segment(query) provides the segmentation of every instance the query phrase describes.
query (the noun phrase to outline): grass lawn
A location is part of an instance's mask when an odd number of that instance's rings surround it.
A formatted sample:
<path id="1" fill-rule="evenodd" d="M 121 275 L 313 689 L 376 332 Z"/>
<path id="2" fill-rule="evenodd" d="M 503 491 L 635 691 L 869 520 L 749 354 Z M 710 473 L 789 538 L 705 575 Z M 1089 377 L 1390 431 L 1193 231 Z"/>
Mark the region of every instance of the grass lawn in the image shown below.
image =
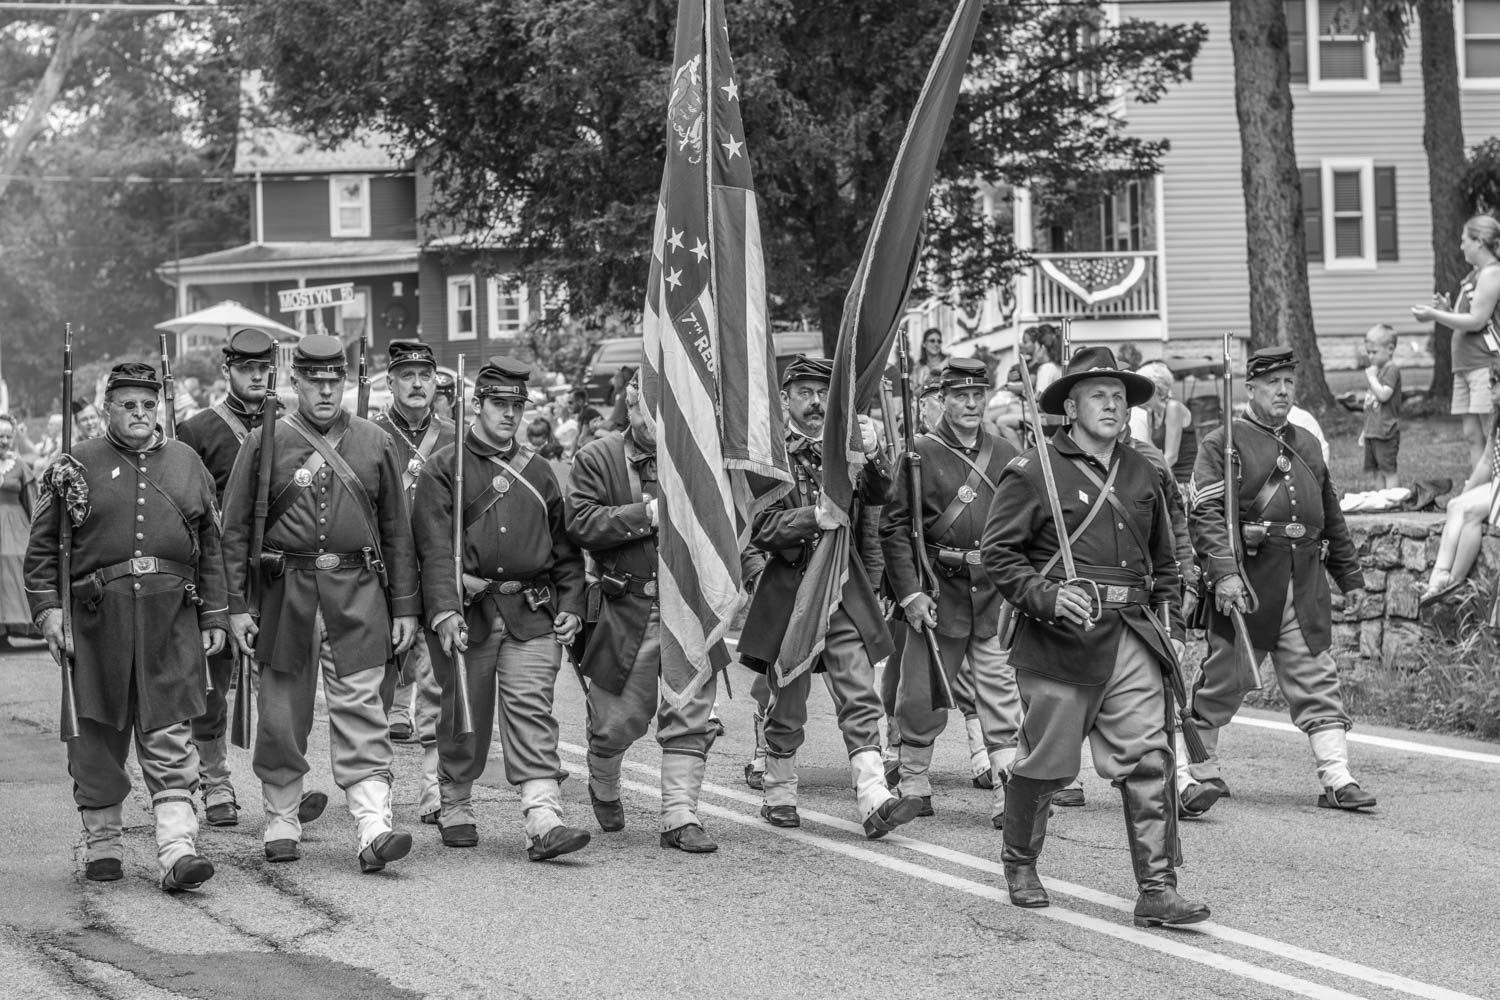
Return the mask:
<path id="1" fill-rule="evenodd" d="M 1456 490 L 1471 471 L 1466 443 L 1462 440 L 1460 418 L 1445 415 L 1403 418 L 1398 463 L 1401 484 L 1408 485 L 1418 480 L 1450 478 Z M 1347 420 L 1341 415 L 1332 415 L 1323 423 L 1330 445 L 1329 467 L 1334 483 L 1342 493 L 1378 488 L 1372 476 L 1363 471 L 1363 446 L 1358 442 L 1361 420 L 1350 413 Z"/>

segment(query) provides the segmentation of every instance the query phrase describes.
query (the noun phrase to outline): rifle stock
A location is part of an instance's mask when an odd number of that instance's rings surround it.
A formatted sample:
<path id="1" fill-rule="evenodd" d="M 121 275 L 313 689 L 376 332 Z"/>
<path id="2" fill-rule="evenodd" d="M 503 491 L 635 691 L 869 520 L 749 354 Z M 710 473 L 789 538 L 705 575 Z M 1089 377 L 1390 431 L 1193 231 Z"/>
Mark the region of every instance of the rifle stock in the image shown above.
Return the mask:
<path id="1" fill-rule="evenodd" d="M 368 324 L 361 328 L 359 341 L 358 358 L 358 381 L 356 415 L 362 418 L 368 418 L 371 383 L 368 371 Z"/>
<path id="2" fill-rule="evenodd" d="M 275 426 L 278 407 L 276 396 L 276 371 L 273 367 L 268 377 L 267 392 L 261 407 L 260 447 L 247 574 L 247 602 L 252 614 L 258 614 L 261 591 L 260 564 L 270 503 L 269 496 L 274 468 Z M 236 660 L 235 686 L 236 694 L 231 720 L 230 742 L 239 747 L 247 748 L 251 745 L 253 722 L 252 697 L 254 657 L 241 651 Z"/>
<path id="3" fill-rule="evenodd" d="M 909 533 L 919 588 L 936 602 L 939 588 L 938 580 L 927 553 L 923 515 L 922 460 L 915 446 L 916 423 L 912 397 L 910 362 L 904 336 L 898 338 L 898 361 L 903 421 L 903 441 L 905 446 L 909 513 Z M 919 629 L 927 651 L 931 708 L 936 711 L 955 708 L 957 703 L 944 667 L 933 628 L 926 627 Z"/>
<path id="4" fill-rule="evenodd" d="M 1156 621 L 1171 657 L 1163 673 L 1177 710 L 1178 728 L 1182 734 L 1191 763 L 1203 763 L 1210 758 L 1196 725 L 1192 721 L 1190 705 L 1180 662 L 1171 643 L 1169 615 L 1165 606 L 1159 606 L 1156 610 Z"/>
<path id="5" fill-rule="evenodd" d="M 453 554 L 454 576 L 459 604 L 459 619 L 462 624 L 465 593 L 463 578 L 463 538 L 465 423 L 463 408 L 465 385 L 465 358 L 461 354 L 457 360 L 457 376 L 455 390 L 456 431 L 452 490 Z M 471 702 L 468 686 L 468 672 L 464 653 L 455 642 L 450 651 L 455 689 L 455 718 L 453 722 L 454 738 L 461 743 L 466 742 L 474 731 Z M 363 341 L 361 341 L 361 363 L 363 368 Z M 362 381 L 361 392 L 366 391 Z"/>
<path id="6" fill-rule="evenodd" d="M 168 440 L 175 440 L 177 436 L 175 412 L 175 377 L 172 372 L 167 343 L 167 333 L 163 332 L 159 334 L 159 346 L 162 382 L 163 386 L 163 432 Z"/>
<path id="7" fill-rule="evenodd" d="M 73 673 L 73 659 L 67 647 L 72 637 L 71 578 L 72 544 L 72 524 L 65 498 L 58 496 L 56 500 L 59 511 L 59 587 L 63 643 L 59 650 L 61 687 L 59 739 L 64 742 L 77 739 L 80 733 Z M 73 388 L 72 324 L 65 324 L 62 400 L 63 427 L 60 454 L 70 454 L 73 442 L 72 394 Z"/>
<path id="8" fill-rule="evenodd" d="M 1224 520 L 1230 553 L 1244 587 L 1247 610 L 1254 614 L 1258 607 L 1258 598 L 1243 570 L 1244 556 L 1238 506 L 1238 458 L 1233 441 L 1233 394 L 1232 333 L 1225 332 L 1223 340 L 1223 384 L 1222 403 L 1224 426 Z M 1253 650 L 1250 645 L 1243 615 L 1237 610 L 1230 612 L 1235 644 L 1234 673 L 1236 687 L 1245 692 L 1260 690 L 1263 684 Z"/>

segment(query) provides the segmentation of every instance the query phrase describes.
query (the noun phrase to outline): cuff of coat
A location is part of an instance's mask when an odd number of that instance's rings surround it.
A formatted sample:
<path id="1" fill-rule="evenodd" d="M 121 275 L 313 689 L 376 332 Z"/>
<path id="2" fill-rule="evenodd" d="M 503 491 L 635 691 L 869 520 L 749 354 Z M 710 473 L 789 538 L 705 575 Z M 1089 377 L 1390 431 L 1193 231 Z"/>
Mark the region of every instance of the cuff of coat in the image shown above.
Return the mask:
<path id="1" fill-rule="evenodd" d="M 224 611 L 214 611 L 199 614 L 199 625 L 200 631 L 206 631 L 212 629 L 220 629 L 227 632 L 229 627 L 228 614 Z"/>
<path id="2" fill-rule="evenodd" d="M 435 632 L 440 625 L 449 618 L 456 616 L 459 612 L 452 610 L 440 612 L 433 616 L 429 625 L 430 630 Z"/>
<path id="3" fill-rule="evenodd" d="M 1227 557 L 1212 556 L 1206 560 L 1203 569 L 1211 583 L 1215 583 L 1229 576 L 1240 574 L 1240 569 L 1235 559 Z"/>
<path id="4" fill-rule="evenodd" d="M 652 526 L 647 503 L 641 502 L 618 507 L 620 520 L 626 528 L 631 538 L 639 538 L 648 536 L 656 529 Z"/>
<path id="5" fill-rule="evenodd" d="M 33 620 L 45 611 L 55 608 L 61 608 L 60 593 L 55 590 L 42 590 L 40 591 L 28 591 L 27 596 Z"/>
<path id="6" fill-rule="evenodd" d="M 243 594 L 238 594 L 231 592 L 228 595 L 228 608 L 230 614 L 251 614 L 256 610 L 250 606 Z"/>
<path id="7" fill-rule="evenodd" d="M 1352 573 L 1338 578 L 1337 583 L 1341 592 L 1346 594 L 1354 590 L 1361 589 L 1365 587 L 1362 570 L 1357 570 Z"/>
<path id="8" fill-rule="evenodd" d="M 392 597 L 390 601 L 391 615 L 395 617 L 418 617 L 422 611 L 422 601 L 420 595 L 414 594 L 409 596 L 397 597 Z"/>

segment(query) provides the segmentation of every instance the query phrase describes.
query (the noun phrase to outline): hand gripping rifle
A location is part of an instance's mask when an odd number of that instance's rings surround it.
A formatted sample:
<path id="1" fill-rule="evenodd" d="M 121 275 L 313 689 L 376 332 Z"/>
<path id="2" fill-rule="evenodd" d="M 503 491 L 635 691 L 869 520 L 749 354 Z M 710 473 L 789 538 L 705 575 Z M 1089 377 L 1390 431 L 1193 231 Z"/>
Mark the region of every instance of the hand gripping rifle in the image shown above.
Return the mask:
<path id="1" fill-rule="evenodd" d="M 368 417 L 371 388 L 371 381 L 368 370 L 368 349 L 369 345 L 368 324 L 361 328 L 358 351 L 358 366 L 357 373 L 358 383 L 356 409 L 356 415 L 362 418 Z M 462 394 L 460 389 L 456 398 Z"/>
<path id="2" fill-rule="evenodd" d="M 1233 443 L 1233 366 L 1231 353 L 1232 333 L 1225 332 L 1223 339 L 1223 376 L 1222 403 L 1224 432 L 1223 493 L 1224 520 L 1230 555 L 1244 587 L 1247 611 L 1254 613 L 1259 607 L 1258 597 L 1243 570 L 1244 553 L 1238 507 L 1239 459 Z M 1259 690 L 1263 686 L 1243 615 L 1237 608 L 1228 612 L 1232 624 L 1235 647 L 1234 670 L 1238 688 L 1245 692 Z"/>
<path id="3" fill-rule="evenodd" d="M 465 358 L 461 354 L 457 360 L 457 376 L 455 388 L 455 407 L 456 429 L 452 491 L 453 549 L 454 576 L 459 602 L 460 632 L 466 643 L 467 630 L 464 623 L 465 591 L 463 571 L 464 454 L 466 450 L 465 416 L 463 410 L 465 386 Z M 465 654 L 455 641 L 450 650 L 455 690 L 454 739 L 460 743 L 466 742 L 474 731 Z M 362 381 L 361 391 L 366 397 L 369 389 Z M 363 339 L 361 345 L 361 361 L 363 366 Z"/>
<path id="4" fill-rule="evenodd" d="M 80 733 L 74 684 L 72 656 L 66 647 L 72 636 L 71 582 L 72 544 L 72 522 L 65 496 L 59 495 L 54 498 L 59 508 L 59 588 L 61 604 L 63 643 L 58 650 L 61 676 L 60 739 L 65 742 L 77 739 Z M 62 398 L 63 425 L 59 455 L 70 455 L 73 441 L 73 419 L 71 403 L 73 398 L 73 368 L 72 331 L 70 323 L 65 326 Z"/>
<path id="5" fill-rule="evenodd" d="M 169 441 L 177 438 L 175 408 L 175 377 L 172 373 L 167 343 L 167 333 L 162 331 L 159 335 L 159 345 L 163 394 L 163 433 Z"/>
<path id="6" fill-rule="evenodd" d="M 923 516 L 922 459 L 915 446 L 916 417 L 913 405 L 910 364 L 905 337 L 897 337 L 899 373 L 907 476 L 909 516 L 909 534 L 919 588 L 936 602 L 939 590 L 939 582 L 927 552 Z M 956 708 L 956 700 L 945 671 L 934 630 L 928 626 L 918 630 L 927 648 L 931 707 L 935 711 Z"/>
<path id="7" fill-rule="evenodd" d="M 262 590 L 260 565 L 269 510 L 271 481 L 274 469 L 275 425 L 278 407 L 276 392 L 276 370 L 274 366 L 268 376 L 267 391 L 261 407 L 260 446 L 247 576 L 247 603 L 253 614 L 257 613 Z M 251 745 L 253 723 L 252 714 L 254 655 L 241 651 L 237 657 L 235 682 L 236 694 L 231 721 L 230 742 L 242 749 Z"/>

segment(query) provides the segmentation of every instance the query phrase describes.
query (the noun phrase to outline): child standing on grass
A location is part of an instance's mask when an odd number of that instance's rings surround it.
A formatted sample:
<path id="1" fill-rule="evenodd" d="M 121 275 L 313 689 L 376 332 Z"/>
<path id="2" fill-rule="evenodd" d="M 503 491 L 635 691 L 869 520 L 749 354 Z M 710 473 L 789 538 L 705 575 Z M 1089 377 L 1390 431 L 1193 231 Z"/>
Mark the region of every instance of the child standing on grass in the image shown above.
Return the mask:
<path id="1" fill-rule="evenodd" d="M 1364 398 L 1365 422 L 1362 437 L 1364 452 L 1364 472 L 1373 474 L 1375 488 L 1392 488 L 1399 485 L 1397 459 L 1400 441 L 1401 371 L 1392 361 L 1397 342 L 1397 334 L 1394 328 L 1385 324 L 1378 324 L 1365 333 L 1365 349 L 1371 363 L 1365 370 L 1367 389 Z"/>

